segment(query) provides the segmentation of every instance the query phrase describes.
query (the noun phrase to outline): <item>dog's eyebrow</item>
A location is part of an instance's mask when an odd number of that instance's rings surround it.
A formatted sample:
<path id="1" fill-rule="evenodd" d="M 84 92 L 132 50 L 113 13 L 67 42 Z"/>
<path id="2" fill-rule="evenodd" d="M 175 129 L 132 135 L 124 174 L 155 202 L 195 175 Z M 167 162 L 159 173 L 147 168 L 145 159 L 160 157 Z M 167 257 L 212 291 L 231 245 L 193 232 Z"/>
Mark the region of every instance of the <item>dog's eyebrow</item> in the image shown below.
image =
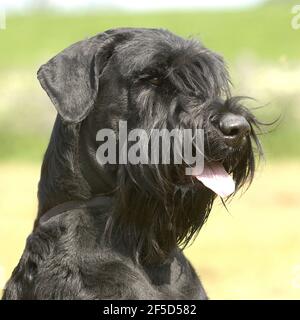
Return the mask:
<path id="1" fill-rule="evenodd" d="M 166 76 L 167 71 L 168 69 L 167 65 L 163 64 L 155 64 L 151 66 L 147 66 L 147 67 L 143 69 L 139 72 L 141 76 L 145 75 L 146 76 L 153 76 L 157 77 L 157 76 L 161 77 Z"/>
<path id="2" fill-rule="evenodd" d="M 165 78 L 167 76 L 165 72 L 162 72 L 162 70 L 152 69 L 148 69 L 148 68 L 138 73 L 138 78 L 141 79 L 154 78 L 152 77 Z"/>

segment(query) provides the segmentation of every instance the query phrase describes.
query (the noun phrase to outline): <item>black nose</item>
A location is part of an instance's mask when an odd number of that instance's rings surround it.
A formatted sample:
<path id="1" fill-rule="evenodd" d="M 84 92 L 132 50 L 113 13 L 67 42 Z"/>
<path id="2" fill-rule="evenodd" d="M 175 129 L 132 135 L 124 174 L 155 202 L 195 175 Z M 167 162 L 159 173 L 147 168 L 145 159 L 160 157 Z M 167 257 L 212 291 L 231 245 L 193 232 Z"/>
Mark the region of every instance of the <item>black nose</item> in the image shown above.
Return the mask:
<path id="1" fill-rule="evenodd" d="M 250 130 L 250 126 L 247 120 L 242 116 L 231 113 L 227 113 L 223 115 L 222 116 L 219 122 L 219 128 L 222 133 L 223 133 L 226 143 L 230 145 L 235 145 L 239 144 L 242 140 L 242 138 L 249 134 Z"/>

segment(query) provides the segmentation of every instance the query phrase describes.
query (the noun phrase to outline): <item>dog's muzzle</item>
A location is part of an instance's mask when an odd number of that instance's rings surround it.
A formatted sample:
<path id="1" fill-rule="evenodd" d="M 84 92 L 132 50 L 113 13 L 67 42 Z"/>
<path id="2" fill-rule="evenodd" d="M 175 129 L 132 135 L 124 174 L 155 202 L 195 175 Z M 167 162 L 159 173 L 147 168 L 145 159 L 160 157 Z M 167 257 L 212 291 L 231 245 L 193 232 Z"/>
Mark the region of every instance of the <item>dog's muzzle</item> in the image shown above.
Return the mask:
<path id="1" fill-rule="evenodd" d="M 220 131 L 223 136 L 225 143 L 229 146 L 233 147 L 237 147 L 242 143 L 244 138 L 250 133 L 250 125 L 246 119 L 242 116 L 231 113 L 227 113 L 223 115 L 222 116 L 217 124 Z"/>
<path id="2" fill-rule="evenodd" d="M 231 112 L 227 112 L 220 115 L 218 118 L 211 121 L 214 128 L 218 133 L 218 135 L 227 147 L 225 149 L 230 149 L 234 152 L 246 143 L 247 137 L 250 133 L 251 129 L 250 125 L 244 116 L 235 114 Z M 225 169 L 223 161 L 206 161 L 202 173 L 194 175 L 200 182 L 220 196 L 225 198 L 235 192 L 235 183 L 232 177 Z"/>

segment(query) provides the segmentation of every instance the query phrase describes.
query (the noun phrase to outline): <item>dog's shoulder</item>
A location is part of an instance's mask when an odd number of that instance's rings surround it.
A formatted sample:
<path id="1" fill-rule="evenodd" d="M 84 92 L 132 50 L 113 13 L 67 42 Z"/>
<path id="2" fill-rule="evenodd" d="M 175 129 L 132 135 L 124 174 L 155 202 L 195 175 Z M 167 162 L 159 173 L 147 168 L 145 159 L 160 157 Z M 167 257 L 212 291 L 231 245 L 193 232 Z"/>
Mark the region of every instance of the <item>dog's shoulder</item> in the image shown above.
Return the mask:
<path id="1" fill-rule="evenodd" d="M 32 241 L 51 242 L 55 248 L 67 250 L 72 248 L 75 251 L 79 251 L 89 246 L 94 247 L 100 244 L 101 236 L 104 230 L 108 215 L 108 212 L 100 208 L 93 207 L 93 208 L 84 207 L 82 208 L 74 208 L 61 213 L 40 224 L 32 234 L 28 238 L 27 243 Z"/>
<path id="2" fill-rule="evenodd" d="M 103 226 L 104 217 L 103 216 L 104 212 L 95 208 L 77 208 L 61 213 L 38 225 L 27 239 L 23 254 L 8 283 L 4 292 L 4 298 L 9 299 L 38 299 L 80 298 L 80 294 L 78 282 L 80 278 L 80 273 L 85 260 L 99 249 L 99 231 Z M 65 290 L 58 292 L 55 288 L 61 287 L 61 283 L 65 283 Z M 73 290 L 68 291 L 68 287 L 73 288 Z"/>
<path id="3" fill-rule="evenodd" d="M 104 244 L 101 240 L 105 220 L 105 213 L 93 208 L 80 208 L 69 210 L 51 218 L 37 227 L 27 240 L 25 249 L 18 265 L 14 271 L 10 280 L 7 284 L 4 295 L 4 299 L 92 299 L 113 298 L 120 299 L 157 298 L 157 292 L 148 281 L 145 274 L 131 262 L 129 258 L 121 255 Z"/>

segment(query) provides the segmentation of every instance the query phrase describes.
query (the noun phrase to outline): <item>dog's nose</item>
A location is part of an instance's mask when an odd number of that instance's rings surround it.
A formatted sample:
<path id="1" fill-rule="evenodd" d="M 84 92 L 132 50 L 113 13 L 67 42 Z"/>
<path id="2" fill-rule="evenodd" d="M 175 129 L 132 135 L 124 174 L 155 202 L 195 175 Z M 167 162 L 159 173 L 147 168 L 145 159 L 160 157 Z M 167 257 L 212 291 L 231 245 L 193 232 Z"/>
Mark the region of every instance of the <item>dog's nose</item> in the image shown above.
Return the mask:
<path id="1" fill-rule="evenodd" d="M 242 138 L 249 134 L 250 130 L 250 126 L 247 120 L 242 116 L 231 113 L 225 113 L 221 118 L 219 122 L 219 127 L 221 132 L 223 133 L 226 143 L 230 145 L 236 145 L 240 143 Z"/>

